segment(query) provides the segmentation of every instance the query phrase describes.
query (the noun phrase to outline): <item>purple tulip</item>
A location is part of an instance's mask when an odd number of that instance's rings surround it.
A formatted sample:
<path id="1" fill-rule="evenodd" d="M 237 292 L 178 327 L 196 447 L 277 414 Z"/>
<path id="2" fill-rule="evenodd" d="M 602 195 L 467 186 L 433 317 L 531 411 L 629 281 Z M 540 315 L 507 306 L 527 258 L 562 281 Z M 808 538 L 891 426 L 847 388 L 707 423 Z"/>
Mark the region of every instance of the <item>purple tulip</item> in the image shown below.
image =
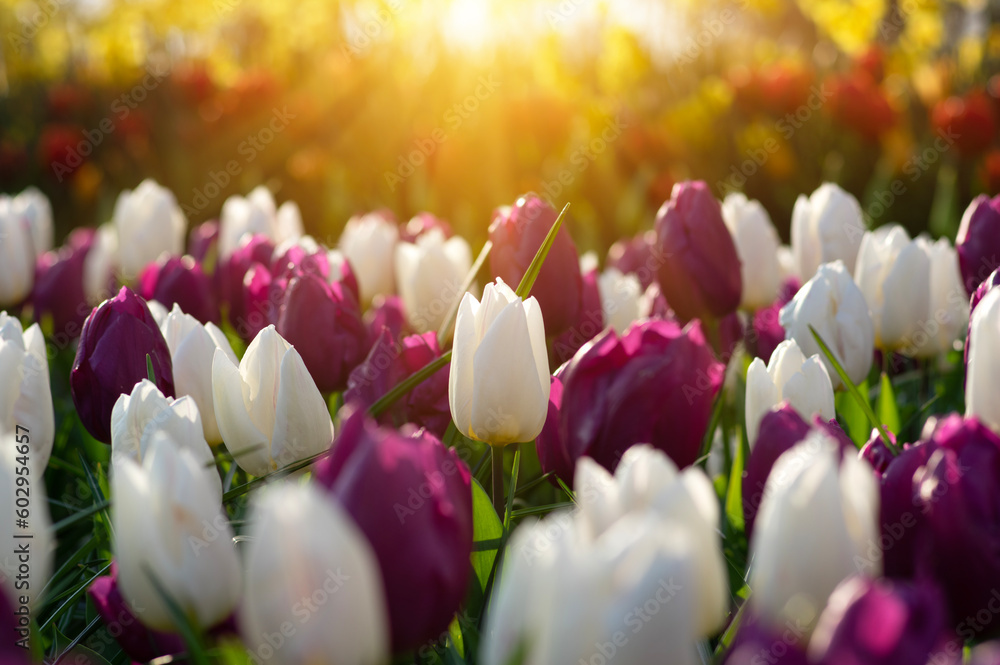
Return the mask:
<path id="1" fill-rule="evenodd" d="M 343 421 L 331 456 L 318 463 L 314 474 L 317 481 L 330 489 L 369 539 L 379 563 L 385 585 L 393 651 L 411 649 L 438 637 L 448 626 L 465 597 L 470 574 L 473 533 L 471 476 L 464 462 L 434 436 L 420 431 L 410 436 L 377 426 L 358 408 Z"/>
<path id="2" fill-rule="evenodd" d="M 1000 264 L 1000 195 L 990 198 L 985 195 L 979 195 L 969 206 L 964 213 L 955 243 L 962 277 L 967 293 L 971 295 L 977 288 Z"/>
<path id="3" fill-rule="evenodd" d="M 109 634 L 113 636 L 120 647 L 133 661 L 146 662 L 158 657 L 185 652 L 185 644 L 179 636 L 148 629 L 141 623 L 127 604 L 118 587 L 117 580 L 117 563 L 112 563 L 109 575 L 97 578 L 90 586 L 87 591 Z"/>
<path id="4" fill-rule="evenodd" d="M 17 645 L 27 638 L 29 617 L 16 615 L 13 599 L 8 599 L 1 588 L 0 591 L 0 661 L 6 665 L 31 665 L 30 652 L 25 648 Z M 24 626 L 18 626 L 22 617 L 24 622 Z M 18 630 L 25 630 L 23 634 Z"/>
<path id="5" fill-rule="evenodd" d="M 379 295 L 374 298 L 371 308 L 364 315 L 364 322 L 368 330 L 369 348 L 376 344 L 384 328 L 388 328 L 393 340 L 401 340 L 409 331 L 405 313 L 401 298 L 395 295 Z"/>
<path id="6" fill-rule="evenodd" d="M 650 299 L 650 318 L 657 318 L 669 320 L 678 321 L 677 318 L 662 292 L 658 283 L 654 282 L 645 292 L 645 296 Z"/>
<path id="7" fill-rule="evenodd" d="M 881 476 L 880 497 L 880 545 L 883 557 L 883 572 L 888 577 L 905 579 L 915 576 L 918 550 L 926 539 L 922 533 L 925 528 L 919 497 L 915 494 L 916 488 L 914 480 L 915 473 L 925 465 L 939 446 L 930 440 L 903 447 L 899 455 L 891 459 Z"/>
<path id="8" fill-rule="evenodd" d="M 400 228 L 400 241 L 413 243 L 421 235 L 432 229 L 439 229 L 447 239 L 453 236 L 453 231 L 450 225 L 443 220 L 428 212 L 419 212 L 405 224 Z"/>
<path id="9" fill-rule="evenodd" d="M 95 229 L 79 228 L 71 232 L 65 245 L 58 249 L 46 253 L 39 258 L 36 267 L 36 276 L 31 298 L 35 320 L 40 321 L 45 314 L 52 317 L 54 339 L 69 341 L 79 336 L 83 322 L 92 309 L 87 303 L 84 288 L 84 262 L 96 236 Z"/>
<path id="10" fill-rule="evenodd" d="M 859 454 L 860 458 L 868 462 L 875 472 L 877 478 L 881 479 L 891 463 L 895 456 L 894 454 L 888 447 L 877 429 L 873 428 L 868 442 L 864 445 Z M 888 432 L 891 444 L 897 445 L 897 440 L 895 436 L 892 432 Z"/>
<path id="11" fill-rule="evenodd" d="M 940 588 L 928 581 L 911 584 L 886 580 L 872 580 L 865 577 L 852 577 L 842 582 L 832 594 L 820 618 L 809 648 L 810 658 L 819 665 L 924 665 L 928 663 L 961 663 L 961 658 L 931 660 L 932 653 L 944 655 L 947 642 L 954 637 L 946 626 L 946 612 Z"/>
<path id="12" fill-rule="evenodd" d="M 663 256 L 660 252 L 656 240 L 656 232 L 652 230 L 638 233 L 634 238 L 616 241 L 607 252 L 606 267 L 614 267 L 624 274 L 635 274 L 644 290 L 656 281 L 658 271 L 663 262 Z"/>
<path id="13" fill-rule="evenodd" d="M 276 331 L 297 349 L 317 386 L 323 392 L 340 391 L 346 388 L 349 374 L 363 360 L 368 349 L 368 332 L 364 325 L 358 304 L 351 293 L 339 282 L 329 283 L 322 277 L 314 273 L 304 272 L 289 279 L 281 297 L 276 322 Z"/>
<path id="14" fill-rule="evenodd" d="M 257 315 L 251 322 L 246 305 L 247 300 L 244 283 L 247 274 L 253 266 L 260 265 L 266 269 L 271 265 L 274 249 L 273 241 L 262 235 L 254 235 L 240 246 L 217 271 L 219 278 L 219 290 L 222 300 L 228 304 L 228 318 L 230 323 L 240 337 L 246 341 L 252 340 L 256 333 L 268 325 L 267 322 L 259 321 Z"/>
<path id="15" fill-rule="evenodd" d="M 801 287 L 797 279 L 791 278 L 782 285 L 777 300 L 770 306 L 756 311 L 753 316 L 752 325 L 747 328 L 747 345 L 754 356 L 768 362 L 775 349 L 785 338 L 785 332 L 780 323 L 779 316 L 781 308 L 791 300 Z"/>
<path id="16" fill-rule="evenodd" d="M 663 258 L 658 271 L 658 280 L 663 293 L 678 317 L 684 322 L 697 318 L 704 320 L 720 319 L 736 310 L 741 299 L 742 285 L 739 259 L 731 236 L 723 220 L 721 206 L 703 181 L 681 182 L 674 186 L 671 199 L 662 205 L 656 216 L 657 249 Z"/>
<path id="17" fill-rule="evenodd" d="M 598 272 L 596 268 L 582 275 L 581 307 L 578 314 L 577 321 L 553 340 L 550 363 L 554 368 L 571 359 L 580 348 L 603 330 L 605 326 L 601 301 L 597 280 Z"/>
<path id="18" fill-rule="evenodd" d="M 546 421 L 540 434 L 536 438 L 535 445 L 541 468 L 546 472 L 552 472 L 556 477 L 565 479 L 574 477 L 575 460 L 571 458 L 570 454 L 560 433 L 560 410 L 563 392 L 563 384 L 559 376 L 553 376 L 551 380 L 548 411 Z"/>
<path id="19" fill-rule="evenodd" d="M 835 421 L 824 422 L 819 416 L 814 416 L 811 424 L 805 421 L 794 408 L 784 402 L 780 407 L 773 410 L 766 414 L 761 421 L 758 437 L 747 462 L 742 483 L 742 498 L 745 523 L 745 531 L 748 541 L 751 537 L 756 516 L 764 497 L 767 478 L 779 457 L 804 439 L 814 427 L 822 431 L 836 440 L 840 446 L 841 454 L 855 454 L 856 448 L 851 441 Z"/>
<path id="20" fill-rule="evenodd" d="M 191 256 L 202 266 L 209 265 L 214 268 L 208 272 L 213 272 L 217 262 L 217 250 L 220 226 L 218 220 L 211 220 L 194 227 L 189 233 L 187 254 Z"/>
<path id="21" fill-rule="evenodd" d="M 145 301 L 125 286 L 117 296 L 104 302 L 92 311 L 84 323 L 70 377 L 72 398 L 82 423 L 95 438 L 106 443 L 111 443 L 111 412 L 119 396 L 130 392 L 135 385 L 147 376 L 146 355 L 150 356 L 157 386 L 164 395 L 171 397 L 175 396 L 171 360 L 168 347 Z"/>
<path id="22" fill-rule="evenodd" d="M 170 310 L 175 303 L 183 312 L 192 316 L 202 323 L 220 323 L 220 317 L 218 305 L 212 293 L 211 281 L 191 256 L 164 258 L 147 266 L 140 275 L 138 282 L 138 294 L 146 300 L 156 300 Z"/>
<path id="23" fill-rule="evenodd" d="M 516 288 L 558 216 L 557 210 L 534 194 L 526 194 L 518 199 L 513 208 L 504 207 L 496 210 L 489 228 L 489 238 L 494 244 L 489 258 L 492 275 L 501 278 L 512 288 Z M 577 250 L 564 223 L 558 233 L 530 294 L 536 298 L 542 311 L 546 335 L 552 337 L 568 329 L 577 321 L 581 304 L 582 281 Z"/>
<path id="24" fill-rule="evenodd" d="M 626 450 L 636 443 L 649 443 L 667 453 L 679 467 L 689 466 L 696 459 L 709 422 L 713 401 L 722 384 L 724 369 L 706 342 L 698 321 L 683 328 L 674 321 L 648 320 L 633 324 L 621 338 L 610 328 L 576 354 L 560 375 L 563 385 L 559 417 L 559 432 L 572 465 L 585 454 L 612 471 Z M 562 479 L 572 485 L 572 477 Z"/>
<path id="25" fill-rule="evenodd" d="M 780 625 L 772 626 L 751 613 L 741 623 L 734 639 L 727 652 L 723 665 L 755 665 L 759 664 L 778 665 L 809 665 L 806 650 L 809 638 L 807 625 L 792 621 Z"/>
<path id="26" fill-rule="evenodd" d="M 440 356 L 441 352 L 434 332 L 406 336 L 398 344 L 389 328 L 385 327 L 363 363 L 350 373 L 344 399 L 346 403 L 356 403 L 369 407 L 402 381 Z M 443 437 L 451 419 L 448 397 L 449 365 L 446 365 L 419 384 L 379 417 L 379 423 L 408 422 L 427 429 L 439 437 Z"/>

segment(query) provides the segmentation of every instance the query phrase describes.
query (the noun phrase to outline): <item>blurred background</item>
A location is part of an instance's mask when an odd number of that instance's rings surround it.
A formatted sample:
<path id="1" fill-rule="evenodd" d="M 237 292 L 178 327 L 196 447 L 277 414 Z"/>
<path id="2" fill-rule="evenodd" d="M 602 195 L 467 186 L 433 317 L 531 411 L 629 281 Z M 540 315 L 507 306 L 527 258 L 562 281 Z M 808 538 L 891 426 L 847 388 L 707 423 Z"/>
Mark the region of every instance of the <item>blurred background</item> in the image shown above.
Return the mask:
<path id="1" fill-rule="evenodd" d="M 616 239 L 650 226 L 656 210 L 679 179 L 705 179 L 719 196 L 738 189 L 763 202 L 786 241 L 793 200 L 831 179 L 858 197 L 872 224 L 896 221 L 915 231 L 955 234 L 961 211 L 975 193 L 1000 191 L 1000 1 L 874 0 L 366 0 L 199 0 L 0 0 L 0 190 L 13 193 L 34 184 L 52 199 L 59 241 L 72 227 L 107 222 L 118 193 L 150 176 L 174 191 L 191 225 L 217 216 L 226 197 L 265 183 L 280 201 L 292 199 L 300 205 L 307 231 L 331 246 L 351 214 L 386 207 L 402 220 L 426 209 L 448 220 L 476 246 L 484 241 L 492 210 L 529 190 L 556 203 L 573 202 L 572 232 L 582 249 L 604 250 Z"/>

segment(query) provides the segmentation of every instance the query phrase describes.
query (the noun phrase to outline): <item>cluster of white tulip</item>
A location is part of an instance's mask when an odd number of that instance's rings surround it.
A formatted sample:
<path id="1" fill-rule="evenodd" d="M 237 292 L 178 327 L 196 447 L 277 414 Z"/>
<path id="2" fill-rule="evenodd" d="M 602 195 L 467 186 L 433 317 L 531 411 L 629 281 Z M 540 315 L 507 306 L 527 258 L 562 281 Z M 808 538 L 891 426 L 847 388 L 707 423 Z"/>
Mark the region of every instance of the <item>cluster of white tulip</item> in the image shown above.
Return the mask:
<path id="1" fill-rule="evenodd" d="M 277 245 L 283 242 L 301 237 L 304 233 L 300 210 L 295 202 L 287 201 L 277 208 L 272 193 L 264 186 L 258 186 L 245 197 L 235 195 L 228 198 L 224 203 L 220 214 L 218 251 L 220 260 L 226 260 L 238 247 L 245 236 L 258 234 L 268 237 Z"/>
<path id="2" fill-rule="evenodd" d="M 410 326 L 416 332 L 438 331 L 462 295 L 462 285 L 472 265 L 471 250 L 467 241 L 459 235 L 446 239 L 441 229 L 431 229 L 416 238 L 414 242 L 399 242 L 395 249 L 394 265 L 398 288 Z"/>
<path id="3" fill-rule="evenodd" d="M 727 578 L 717 529 L 719 505 L 708 477 L 697 467 L 680 472 L 663 452 L 642 444 L 627 450 L 613 476 L 588 458 L 582 458 L 577 467 L 575 489 L 579 506 L 575 514 L 555 513 L 538 522 L 524 522 L 512 536 L 485 624 L 480 656 L 484 665 L 503 665 L 519 652 L 527 665 L 553 665 L 591 662 L 599 654 L 609 662 L 635 664 L 658 662 L 669 653 L 674 664 L 698 663 L 698 641 L 718 631 L 727 615 Z"/>

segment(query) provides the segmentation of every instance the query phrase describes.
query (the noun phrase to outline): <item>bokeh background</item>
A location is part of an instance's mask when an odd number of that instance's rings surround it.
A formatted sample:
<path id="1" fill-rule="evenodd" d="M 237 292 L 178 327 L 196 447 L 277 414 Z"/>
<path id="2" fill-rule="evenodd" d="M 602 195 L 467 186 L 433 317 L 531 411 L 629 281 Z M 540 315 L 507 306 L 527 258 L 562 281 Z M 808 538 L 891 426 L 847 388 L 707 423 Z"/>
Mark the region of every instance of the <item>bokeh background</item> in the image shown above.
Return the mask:
<path id="1" fill-rule="evenodd" d="M 955 233 L 962 208 L 975 193 L 1000 191 L 1000 2 L 916 0 L 388 0 L 380 1 L 175 0 L 0 0 L 0 191 L 15 192 L 34 184 L 53 200 L 58 240 L 73 227 L 107 222 L 118 193 L 151 176 L 174 191 L 191 224 L 217 217 L 225 198 L 265 183 L 280 200 L 297 200 L 308 232 L 331 245 L 351 214 L 386 207 L 402 220 L 424 209 L 445 218 L 475 245 L 484 241 L 492 210 L 527 191 L 537 191 L 558 205 L 572 201 L 572 232 L 582 249 L 604 250 L 616 239 L 647 227 L 676 180 L 706 179 L 720 197 L 735 188 L 763 201 L 785 239 L 794 199 L 830 179 L 856 195 L 873 225 L 895 220 L 914 232 Z"/>

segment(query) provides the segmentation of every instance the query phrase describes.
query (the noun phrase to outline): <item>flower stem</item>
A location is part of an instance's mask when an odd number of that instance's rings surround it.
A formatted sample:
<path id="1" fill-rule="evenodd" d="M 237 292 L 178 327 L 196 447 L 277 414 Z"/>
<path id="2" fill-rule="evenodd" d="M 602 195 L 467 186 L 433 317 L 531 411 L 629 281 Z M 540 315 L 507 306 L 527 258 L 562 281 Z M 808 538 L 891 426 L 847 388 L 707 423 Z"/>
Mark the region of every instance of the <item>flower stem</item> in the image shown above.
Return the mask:
<path id="1" fill-rule="evenodd" d="M 503 521 L 505 508 L 504 493 L 504 481 L 503 446 L 491 446 L 492 466 L 492 495 L 494 507 L 498 515 Z"/>

